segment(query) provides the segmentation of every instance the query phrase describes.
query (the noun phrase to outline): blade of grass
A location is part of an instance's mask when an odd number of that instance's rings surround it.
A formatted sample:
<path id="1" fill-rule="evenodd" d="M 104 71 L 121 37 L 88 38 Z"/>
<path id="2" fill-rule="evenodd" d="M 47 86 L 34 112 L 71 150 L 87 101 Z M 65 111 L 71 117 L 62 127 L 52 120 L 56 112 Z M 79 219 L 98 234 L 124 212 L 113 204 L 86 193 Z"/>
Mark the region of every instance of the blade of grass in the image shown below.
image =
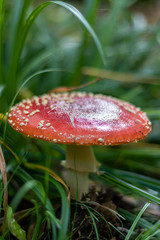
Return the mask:
<path id="1" fill-rule="evenodd" d="M 99 236 L 98 231 L 95 220 L 98 221 L 98 219 L 90 210 L 87 205 L 86 205 L 82 203 L 79 203 L 83 206 L 84 206 L 90 215 L 91 219 L 93 223 L 94 228 L 97 240 L 99 240 Z"/>
<path id="2" fill-rule="evenodd" d="M 51 48 L 51 47 L 48 49 L 46 49 L 37 54 L 28 62 L 26 62 L 24 68 L 23 66 L 22 70 L 18 76 L 18 82 L 20 82 L 24 80 L 27 76 L 27 75 L 29 72 L 33 72 L 33 69 L 38 68 L 36 69 L 41 69 L 42 66 L 44 66 L 44 64 L 50 60 L 52 56 L 57 55 L 58 55 L 58 51 L 57 53 L 55 47 Z"/>
<path id="3" fill-rule="evenodd" d="M 107 173 L 108 174 L 104 174 L 100 176 L 98 176 L 104 180 L 109 181 L 113 183 L 115 183 L 120 186 L 124 188 L 129 189 L 138 195 L 139 195 L 145 198 L 158 204 L 160 204 L 160 198 L 157 197 L 152 194 L 149 193 L 131 184 L 130 184 L 123 180 L 119 178 Z"/>
<path id="4" fill-rule="evenodd" d="M 76 16 L 76 18 L 80 20 L 80 21 L 85 27 L 91 35 L 94 41 L 100 55 L 104 65 L 105 65 L 105 57 L 104 52 L 102 48 L 101 44 L 97 36 L 92 28 L 88 22 L 83 16 L 76 8 L 71 5 L 70 4 L 59 1 L 53 1 L 57 4 L 60 5 L 69 10 L 72 14 Z M 98 4 L 97 2 L 96 5 Z M 93 17 L 92 15 L 91 18 Z"/>
<path id="5" fill-rule="evenodd" d="M 21 35 L 23 30 L 23 26 L 25 21 L 26 14 L 31 0 L 22 0 L 19 2 L 15 0 L 13 0 L 13 4 L 11 5 L 10 12 L 11 10 L 10 17 L 10 23 L 9 25 L 10 37 L 8 40 L 8 48 L 7 50 L 8 64 L 10 67 L 10 74 L 12 73 L 14 66 L 15 61 L 16 51 L 18 48 L 19 43 L 19 39 Z"/>
<path id="6" fill-rule="evenodd" d="M 151 226 L 146 232 L 142 234 L 141 240 L 148 240 L 152 238 L 152 237 L 156 235 L 160 236 L 160 220 L 158 221 L 157 222 L 157 223 Z"/>
<path id="7" fill-rule="evenodd" d="M 70 210 L 69 206 L 69 202 L 66 196 L 66 194 L 62 186 L 56 181 L 52 178 L 49 179 L 49 180 L 58 190 L 60 194 L 61 198 L 61 214 L 60 221 L 58 218 L 56 221 L 58 220 L 59 222 L 59 232 L 57 238 L 57 240 L 65 239 L 67 238 L 67 234 L 69 221 Z M 53 217 L 53 214 L 48 208 L 47 212 L 47 216 L 50 216 L 53 221 L 56 216 L 54 215 Z M 39 179 L 42 180 L 40 179 L 45 178 L 41 175 L 39 175 Z"/>
<path id="8" fill-rule="evenodd" d="M 83 203 L 89 205 L 93 205 L 103 209 L 103 208 L 108 210 L 109 211 L 116 217 L 119 219 L 122 218 L 124 220 L 126 219 L 124 218 L 123 218 L 124 217 L 119 214 L 119 213 L 112 209 L 106 206 L 104 206 L 98 203 L 99 202 L 89 201 L 83 201 Z"/>
<path id="9" fill-rule="evenodd" d="M 38 183 L 39 185 L 38 181 L 34 180 L 29 180 L 31 181 L 26 182 L 18 191 L 14 197 L 11 203 L 11 205 L 14 212 L 17 208 L 19 204 L 28 191 L 29 191 L 36 186 L 39 187 Z"/>
<path id="10" fill-rule="evenodd" d="M 59 219 L 57 222 L 57 217 L 56 219 L 55 215 L 51 214 L 53 213 L 47 210 L 46 213 L 46 215 L 50 217 L 53 221 L 57 223 L 58 224 L 56 224 L 59 229 L 61 228 L 61 225 Z"/>
<path id="11" fill-rule="evenodd" d="M 0 114 L 0 121 L 4 121 L 5 123 L 6 119 L 6 115 L 5 115 L 1 113 Z"/>
<path id="12" fill-rule="evenodd" d="M 122 82 L 131 83 L 135 83 L 160 85 L 158 77 L 147 77 L 141 76 L 134 74 L 119 72 L 108 70 L 98 68 L 88 67 L 84 67 L 83 70 L 83 74 L 95 77 L 99 77 L 108 79 Z"/>
<path id="13" fill-rule="evenodd" d="M 27 19 L 23 29 L 23 32 L 20 37 L 18 43 L 18 45 L 14 54 L 14 67 L 10 74 L 11 76 L 15 75 L 16 71 L 17 70 L 20 58 L 24 45 L 27 35 L 32 25 L 39 14 L 48 6 L 52 4 L 55 4 L 65 8 L 66 9 L 71 13 L 81 22 L 91 35 L 94 41 L 102 60 L 104 63 L 105 65 L 105 58 L 103 50 L 99 40 L 94 31 L 87 21 L 79 11 L 73 6 L 67 3 L 60 1 L 49 1 L 42 4 L 41 4 L 33 10 L 33 11 Z M 14 70 L 14 74 L 13 72 Z"/>
<path id="14" fill-rule="evenodd" d="M 47 171 L 51 177 L 52 177 L 57 181 L 61 183 L 65 188 L 68 194 L 69 194 L 69 190 L 67 185 L 65 183 L 53 170 L 49 169 L 46 167 L 41 165 L 29 163 L 27 163 L 23 164 L 29 168 L 35 169 L 39 169 L 43 171 Z"/>
<path id="15" fill-rule="evenodd" d="M 40 212 L 39 211 L 39 203 L 38 205 L 37 201 L 33 200 L 35 206 L 36 212 L 36 226 L 34 228 L 34 232 L 32 236 L 32 240 L 37 240 L 39 231 L 40 230 L 40 226 L 42 222 L 42 216 Z M 55 221 L 57 220 L 55 219 L 54 219 Z"/>
<path id="16" fill-rule="evenodd" d="M 62 69 L 47 69 L 45 70 L 39 71 L 33 74 L 26 79 L 21 85 L 14 96 L 9 107 L 8 112 L 9 112 L 15 101 L 18 95 L 25 85 L 31 80 L 35 77 L 41 74 L 46 73 L 57 71 L 62 71 Z M 5 145 L 5 138 L 7 125 L 7 121 L 5 123 L 3 135 L 3 141 Z M 8 119 L 8 113 L 7 115 L 7 119 Z"/>
<path id="17" fill-rule="evenodd" d="M 74 229 L 76 218 L 78 205 L 78 201 L 76 201 L 76 203 L 74 204 L 76 204 L 75 208 L 74 215 L 72 223 L 72 227 L 70 233 L 69 240 L 72 240 Z"/>
<path id="18" fill-rule="evenodd" d="M 73 70 L 74 74 L 73 73 L 72 78 L 70 80 L 70 86 L 78 86 L 80 85 L 81 73 L 81 67 L 83 64 L 85 58 L 85 54 L 88 43 L 88 33 L 86 28 L 83 33 L 83 39 L 81 45 L 80 52 L 78 58 L 78 60 L 75 67 L 74 72 Z M 86 12 L 86 18 L 90 25 L 93 25 L 93 22 L 96 16 L 100 2 L 99 0 L 94 0 L 96 1 L 85 1 L 84 4 L 84 8 Z"/>
<path id="19" fill-rule="evenodd" d="M 62 206 L 61 214 L 60 225 L 58 237 L 57 239 L 59 240 L 63 239 L 67 239 L 68 226 L 69 222 L 69 217 L 70 213 L 69 202 L 66 196 L 65 192 L 63 188 L 59 183 L 54 180 L 55 179 L 50 178 L 50 182 L 55 185 L 59 192 L 61 196 L 61 208 Z"/>
<path id="20" fill-rule="evenodd" d="M 126 7 L 128 3 L 128 0 L 123 0 L 119 1 L 115 0 L 112 0 L 110 6 L 111 4 L 111 8 L 108 16 L 106 22 L 105 27 L 107 30 L 104 35 L 104 31 L 102 34 L 102 37 L 101 37 L 103 44 L 105 41 L 105 46 L 108 46 L 114 35 L 117 30 L 117 27 L 119 23 L 118 20 L 121 15 Z"/>
<path id="21" fill-rule="evenodd" d="M 153 233 L 149 236 L 147 238 L 143 238 L 143 240 L 149 240 L 150 239 L 154 236 L 160 233 L 160 229 L 158 230 L 157 231 Z"/>
<path id="22" fill-rule="evenodd" d="M 6 0 L 1 0 L 0 5 L 0 83 L 4 82 L 4 77 L 3 70 L 4 72 L 3 61 L 3 44 L 4 42 L 3 43 L 4 38 L 3 40 L 4 34 L 3 36 L 4 32 L 4 18 L 5 12 Z"/>
<path id="23" fill-rule="evenodd" d="M 54 214 L 54 210 L 50 201 L 46 196 L 45 193 L 44 189 L 41 183 L 39 182 L 38 182 L 40 187 L 34 186 L 36 187 L 32 189 L 40 200 L 41 200 L 42 203 L 45 203 L 45 208 L 53 214 Z M 7 184 L 9 184 L 9 183 L 12 179 L 15 174 L 15 172 L 17 177 L 19 177 L 25 184 L 28 181 L 34 180 L 33 179 L 27 172 L 20 168 L 20 164 L 22 163 L 22 159 L 21 162 L 13 168 L 12 169 L 13 172 L 10 178 L 9 179 Z M 51 223 L 53 231 L 53 239 L 56 239 L 57 234 L 56 231 L 56 224 L 58 224 L 58 218 L 56 222 L 51 220 Z"/>
<path id="24" fill-rule="evenodd" d="M 127 222 L 132 223 L 133 223 L 134 219 L 135 221 L 136 216 L 137 215 L 129 211 L 125 210 L 121 208 L 118 208 L 119 213 L 124 216 Z M 151 223 L 145 219 L 143 218 L 142 218 L 138 221 L 137 225 L 142 229 L 142 228 L 144 229 L 151 228 L 152 224 L 153 223 Z"/>
<path id="25" fill-rule="evenodd" d="M 95 214 L 97 214 L 100 218 L 104 219 L 103 220 L 107 225 L 109 229 L 111 235 L 113 238 L 112 233 L 110 227 L 110 226 L 116 230 L 118 232 L 124 237 L 124 234 L 120 232 L 121 231 L 117 228 L 111 223 L 106 220 L 103 216 L 104 215 L 102 215 L 97 211 L 93 208 L 92 207 L 88 207 L 89 209 L 95 212 Z M 118 219 L 121 223 L 122 224 L 121 220 L 120 219 L 119 217 Z M 121 218 L 125 219 L 124 218 L 124 217 L 121 216 Z M 83 204 L 85 205 L 84 202 Z"/>
<path id="26" fill-rule="evenodd" d="M 55 215 L 54 210 L 50 201 L 45 195 L 45 192 L 43 187 L 41 183 L 39 181 L 40 187 L 40 188 L 36 186 L 32 189 L 40 200 L 41 200 L 42 204 L 45 200 L 45 204 L 46 210 L 50 211 L 53 215 Z M 24 182 L 26 182 L 29 181 L 34 179 L 25 171 L 19 167 L 16 172 L 17 177 L 18 177 Z M 51 219 L 50 218 L 53 231 L 53 239 L 57 239 L 56 225 L 57 226 L 59 226 L 59 220 L 56 218 L 55 217 L 56 221 L 54 221 Z"/>
<path id="27" fill-rule="evenodd" d="M 156 117 L 154 118 L 160 118 L 160 109 L 154 108 L 156 109 L 145 109 L 145 111 L 150 118 L 152 117 L 152 118 Z"/>
<path id="28" fill-rule="evenodd" d="M 59 224 L 59 220 L 55 215 L 54 210 L 50 201 L 46 195 L 43 187 L 42 186 L 41 182 L 39 182 L 40 186 L 40 188 L 36 186 L 32 189 L 39 198 L 43 204 L 45 204 L 46 211 L 50 212 L 50 216 L 52 215 L 51 219 L 50 217 L 51 224 L 53 228 L 53 234 L 54 238 L 53 239 L 59 239 L 57 240 L 66 239 L 67 235 L 69 218 L 69 203 L 64 190 L 62 186 L 52 178 L 50 178 L 50 182 L 57 188 L 61 196 L 61 200 L 62 202 L 61 206 L 62 206 L 61 214 L 60 225 Z M 26 172 L 20 168 L 19 168 L 17 172 L 17 176 L 20 177 L 21 180 L 25 182 L 28 181 L 33 180 L 33 178 Z M 59 232 L 58 236 L 57 236 L 55 226 L 59 228 Z M 43 178 L 42 174 L 38 177 Z M 56 238 L 56 236 L 59 237 L 57 238 Z M 54 219 L 53 217 L 54 215 Z"/>
<path id="29" fill-rule="evenodd" d="M 156 191 L 159 191 L 160 187 L 160 181 L 143 175 L 132 172 L 116 169 L 110 169 L 109 172 L 112 173 L 112 174 L 117 176 L 124 180 L 126 180 L 132 183 L 137 183 L 143 186 L 145 186 Z"/>
<path id="30" fill-rule="evenodd" d="M 73 14 L 85 27 L 88 30 L 92 37 L 95 43 L 99 53 L 104 63 L 105 61 L 104 53 L 103 51 L 99 40 L 94 31 L 91 27 L 87 21 L 79 11 L 73 6 L 67 3 L 60 1 L 49 1 L 39 5 L 39 6 L 34 9 L 27 19 L 25 24 L 23 28 L 23 32 L 21 34 L 19 38 L 18 44 L 16 47 L 14 54 L 14 64 L 11 68 L 10 72 L 10 76 L 12 76 L 12 91 L 14 94 L 16 83 L 14 83 L 16 80 L 15 75 L 16 77 L 16 72 L 19 64 L 20 58 L 24 45 L 27 35 L 32 25 L 39 14 L 48 6 L 52 4 L 55 4 L 63 7 Z M 10 82 L 10 77 L 9 80 Z M 13 88 L 14 85 L 14 90 Z"/>
<path id="31" fill-rule="evenodd" d="M 146 203 L 137 216 L 132 225 L 127 235 L 126 234 L 125 240 L 129 240 L 137 224 L 137 223 L 141 217 L 142 215 L 150 204 L 151 203 Z"/>
<path id="32" fill-rule="evenodd" d="M 7 79 L 7 91 L 12 97 L 16 89 L 17 82 L 17 78 L 16 76 L 17 72 L 17 68 L 19 63 L 20 58 L 19 51 L 21 41 L 21 37 L 23 34 L 23 32 L 25 21 L 26 16 L 31 0 L 21 0 L 20 2 L 16 1 L 14 1 L 13 5 L 11 8 L 11 17 L 9 27 L 10 25 L 10 37 L 8 41 L 7 50 L 8 50 L 7 54 L 7 58 L 8 62 L 9 70 L 7 74 L 9 76 L 5 79 Z"/>
<path id="33" fill-rule="evenodd" d="M 31 208 L 22 210 L 15 213 L 14 212 L 14 217 L 17 221 L 18 222 L 24 218 L 25 217 L 26 217 L 32 213 L 35 212 L 35 207 L 33 207 Z M 4 217 L 0 218 L 0 224 L 2 224 L 4 220 Z"/>
<path id="34" fill-rule="evenodd" d="M 111 0 L 113 1 L 110 1 L 110 9 L 107 15 L 107 19 L 106 17 L 105 22 L 104 28 L 105 26 L 105 33 L 103 27 L 102 30 L 99 34 L 99 36 L 103 45 L 105 46 L 105 49 L 108 49 L 109 45 L 111 42 L 114 36 L 118 29 L 119 25 L 119 19 L 121 15 L 122 15 L 124 11 L 127 6 L 128 2 L 128 0 L 123 0 L 119 1 L 115 0 Z M 94 62 L 97 62 L 97 58 L 95 56 Z"/>
<path id="35" fill-rule="evenodd" d="M 8 149 L 14 157 L 15 159 L 18 163 L 22 163 L 21 162 L 17 154 L 6 144 L 0 139 L 0 143 L 4 145 L 6 149 Z"/>

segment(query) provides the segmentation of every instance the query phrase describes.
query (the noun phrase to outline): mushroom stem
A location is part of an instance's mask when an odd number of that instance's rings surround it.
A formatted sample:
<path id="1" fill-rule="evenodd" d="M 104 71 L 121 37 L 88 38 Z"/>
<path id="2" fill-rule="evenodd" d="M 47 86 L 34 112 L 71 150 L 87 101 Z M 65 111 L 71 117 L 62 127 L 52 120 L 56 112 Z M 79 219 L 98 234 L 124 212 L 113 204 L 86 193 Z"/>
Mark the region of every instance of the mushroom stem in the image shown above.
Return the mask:
<path id="1" fill-rule="evenodd" d="M 80 201 L 83 195 L 84 194 L 88 192 L 89 183 L 88 174 L 90 173 L 86 172 L 81 172 L 75 171 L 72 169 L 66 169 L 65 176 L 66 182 L 70 189 L 70 191 L 72 198 Z"/>
<path id="2" fill-rule="evenodd" d="M 82 195 L 88 192 L 89 181 L 88 176 L 89 172 L 96 172 L 99 166 L 99 164 L 96 160 L 93 150 L 91 146 L 85 146 L 67 145 L 66 154 L 66 161 L 64 161 L 63 166 L 67 167 L 66 174 L 66 181 L 70 189 L 72 197 L 79 200 L 81 199 Z"/>

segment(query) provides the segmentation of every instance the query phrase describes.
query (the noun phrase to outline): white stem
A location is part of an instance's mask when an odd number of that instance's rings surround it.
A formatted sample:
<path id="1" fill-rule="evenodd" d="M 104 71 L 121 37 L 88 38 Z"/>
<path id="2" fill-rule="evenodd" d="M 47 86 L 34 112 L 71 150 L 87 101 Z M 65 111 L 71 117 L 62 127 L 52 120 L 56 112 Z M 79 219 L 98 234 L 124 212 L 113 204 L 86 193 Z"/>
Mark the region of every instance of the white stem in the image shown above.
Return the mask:
<path id="1" fill-rule="evenodd" d="M 67 146 L 66 155 L 66 160 L 63 164 L 67 169 L 65 178 L 67 183 L 70 188 L 71 193 L 72 197 L 76 199 L 78 196 L 78 200 L 80 200 L 83 194 L 87 193 L 88 191 L 89 181 L 88 176 L 89 172 L 96 172 L 99 166 L 98 162 L 97 162 L 95 157 L 91 146 L 83 146 L 69 145 Z"/>
<path id="2" fill-rule="evenodd" d="M 87 193 L 88 192 L 89 182 L 88 176 L 88 172 L 81 172 L 75 171 L 71 169 L 66 169 L 66 173 L 65 177 L 67 185 L 69 186 L 71 195 L 74 199 L 81 200 L 83 194 Z"/>

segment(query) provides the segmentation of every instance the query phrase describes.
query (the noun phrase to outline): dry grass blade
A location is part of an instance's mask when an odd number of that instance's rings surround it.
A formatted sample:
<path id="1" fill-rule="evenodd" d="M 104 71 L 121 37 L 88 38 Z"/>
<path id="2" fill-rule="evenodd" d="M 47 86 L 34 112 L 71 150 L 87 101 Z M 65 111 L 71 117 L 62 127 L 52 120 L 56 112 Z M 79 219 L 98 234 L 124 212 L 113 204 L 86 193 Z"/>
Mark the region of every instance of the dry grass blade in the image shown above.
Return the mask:
<path id="1" fill-rule="evenodd" d="M 83 72 L 84 75 L 87 75 L 95 77 L 105 78 L 114 80 L 118 81 L 127 82 L 132 82 L 146 84 L 159 85 L 159 78 L 157 77 L 144 77 L 133 74 L 124 73 L 120 72 L 116 72 L 114 71 L 101 69 L 89 67 L 84 67 L 82 72 Z"/>
<path id="2" fill-rule="evenodd" d="M 6 144 L 0 139 L 0 143 L 4 145 L 6 149 L 8 149 L 12 154 L 15 158 L 18 163 L 20 163 L 20 160 L 16 153 L 14 153 L 14 151 Z"/>
<path id="3" fill-rule="evenodd" d="M 3 204 L 4 210 L 6 210 L 8 205 L 8 195 L 7 180 L 7 176 L 6 165 L 2 150 L 1 145 L 0 146 L 0 168 L 2 176 L 4 187 L 4 199 Z"/>
<path id="4" fill-rule="evenodd" d="M 5 122 L 7 118 L 6 115 L 5 115 L 1 113 L 0 114 L 0 122 L 1 120 Z"/>
<path id="5" fill-rule="evenodd" d="M 14 218 L 17 222 L 18 221 L 23 218 L 23 219 L 28 217 L 30 215 L 36 211 L 35 208 L 29 208 L 22 210 L 14 213 Z M 5 219 L 4 218 L 3 216 L 1 219 L 0 217 L 0 224 L 2 225 L 3 224 Z M 41 206 L 38 207 L 41 208 Z"/>
<path id="6" fill-rule="evenodd" d="M 78 90 L 91 85 L 94 84 L 99 81 L 103 79 L 102 78 L 98 78 L 96 79 L 86 83 L 79 86 L 70 87 L 62 86 L 54 89 L 49 92 L 50 93 L 55 93 L 66 92 Z"/>
<path id="7" fill-rule="evenodd" d="M 98 206 L 98 207 L 106 209 L 112 213 L 112 214 L 118 218 L 119 217 L 123 219 L 124 220 L 126 219 L 116 211 L 111 208 L 98 203 L 93 201 L 82 201 L 82 203 L 90 205 Z"/>
<path id="8" fill-rule="evenodd" d="M 55 172 L 48 168 L 44 166 L 36 164 L 29 163 L 25 163 L 25 166 L 33 169 L 38 169 L 40 170 L 49 172 L 49 175 L 54 178 L 54 179 L 62 184 L 65 188 L 67 192 L 68 196 L 68 200 L 70 201 L 70 191 L 68 187 L 65 183 Z"/>
<path id="9" fill-rule="evenodd" d="M 54 172 L 46 167 L 42 166 L 43 165 L 38 165 L 30 163 L 24 163 L 25 166 L 29 168 L 42 170 L 44 171 L 48 171 L 50 176 L 54 178 L 54 179 L 62 184 L 65 188 L 67 192 L 68 196 L 68 200 L 70 201 L 70 192 L 68 187 L 62 179 Z M 15 158 L 18 163 L 20 163 L 20 160 L 16 153 L 13 152 L 13 151 L 8 145 L 4 144 L 2 140 L 0 140 L 0 143 L 4 145 L 12 154 Z M 3 157 L 3 154 L 2 155 Z"/>

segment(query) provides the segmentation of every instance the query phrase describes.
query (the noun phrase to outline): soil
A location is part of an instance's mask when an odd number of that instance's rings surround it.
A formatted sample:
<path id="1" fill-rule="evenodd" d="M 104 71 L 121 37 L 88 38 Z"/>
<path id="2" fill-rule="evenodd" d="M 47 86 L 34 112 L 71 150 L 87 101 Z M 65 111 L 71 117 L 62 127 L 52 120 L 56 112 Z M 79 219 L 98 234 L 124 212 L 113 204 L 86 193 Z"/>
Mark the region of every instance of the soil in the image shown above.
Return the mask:
<path id="1" fill-rule="evenodd" d="M 125 238 L 114 228 L 117 228 L 123 232 L 123 228 L 122 224 L 123 220 L 118 216 L 117 211 L 119 207 L 128 210 L 133 210 L 135 206 L 135 202 L 123 197 L 120 193 L 117 192 L 112 189 L 104 187 L 99 188 L 92 186 L 88 194 L 81 199 L 83 200 L 76 205 L 76 202 L 74 201 L 71 202 L 71 212 L 70 233 L 72 228 L 73 230 L 72 235 L 72 240 L 79 240 L 86 239 L 97 240 L 96 229 L 100 240 L 119 240 Z M 74 229 L 73 227 L 74 224 Z"/>
<path id="2" fill-rule="evenodd" d="M 144 200 L 141 201 L 142 206 L 139 206 L 139 202 L 130 196 L 125 196 L 113 189 L 105 187 L 93 185 L 90 189 L 88 194 L 84 196 L 80 202 L 76 202 L 75 200 L 71 200 L 70 206 L 71 212 L 68 234 L 68 239 L 71 240 L 120 240 L 124 239 L 131 226 L 128 221 L 123 219 L 121 215 L 118 214 L 120 208 L 121 209 L 134 213 L 135 209 L 139 208 L 138 212 L 144 204 Z M 27 239 L 32 239 L 35 229 L 37 223 L 37 219 L 34 211 L 29 214 L 23 215 L 29 210 L 31 206 L 30 202 L 24 200 L 23 203 L 21 203 L 19 211 L 16 212 L 14 216 L 16 220 L 21 219 L 19 222 L 20 226 L 26 231 L 27 235 Z M 42 223 L 38 237 L 39 240 L 47 240 L 52 239 L 52 234 L 48 228 L 47 220 Z M 152 204 L 145 213 L 146 217 L 148 213 L 149 218 L 153 217 L 154 218 L 160 216 L 160 208 L 154 208 L 158 205 Z M 59 218 L 61 214 L 61 203 L 57 200 L 53 202 L 53 206 L 55 210 L 57 218 Z M 17 240 L 13 235 L 6 239 Z M 138 227 L 137 234 L 138 234 L 143 230 Z M 3 219 L 4 218 L 0 219 L 0 223 L 3 224 Z M 43 211 L 41 206 L 38 211 Z"/>

